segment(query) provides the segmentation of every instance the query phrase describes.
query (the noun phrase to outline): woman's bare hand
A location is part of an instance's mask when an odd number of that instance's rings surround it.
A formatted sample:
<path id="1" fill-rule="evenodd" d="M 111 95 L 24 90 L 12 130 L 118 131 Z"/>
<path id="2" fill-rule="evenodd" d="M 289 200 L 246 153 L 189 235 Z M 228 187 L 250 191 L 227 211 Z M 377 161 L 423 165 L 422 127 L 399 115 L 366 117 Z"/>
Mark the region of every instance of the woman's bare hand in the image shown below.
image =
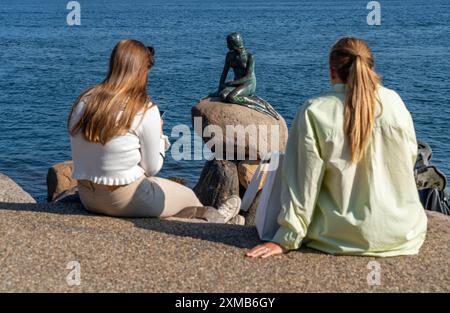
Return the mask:
<path id="1" fill-rule="evenodd" d="M 246 254 L 247 257 L 256 258 L 265 258 L 282 254 L 287 253 L 288 250 L 277 244 L 272 242 L 268 242 L 263 244 L 262 244 L 255 247 L 248 252 Z"/>

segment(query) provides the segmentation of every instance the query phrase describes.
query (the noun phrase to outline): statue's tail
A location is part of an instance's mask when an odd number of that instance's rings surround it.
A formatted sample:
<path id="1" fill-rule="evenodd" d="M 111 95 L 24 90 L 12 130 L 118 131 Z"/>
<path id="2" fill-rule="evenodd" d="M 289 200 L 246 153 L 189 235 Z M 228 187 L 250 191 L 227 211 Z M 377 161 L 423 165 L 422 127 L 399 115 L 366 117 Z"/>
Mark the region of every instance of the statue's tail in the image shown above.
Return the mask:
<path id="1" fill-rule="evenodd" d="M 267 107 L 268 112 L 270 112 L 270 115 L 274 117 L 275 119 L 279 120 L 280 118 L 278 113 L 269 103 L 265 101 L 267 104 L 266 109 Z"/>
<path id="2" fill-rule="evenodd" d="M 280 117 L 277 111 L 272 107 L 270 103 L 260 97 L 254 96 L 256 102 L 260 103 L 266 108 L 264 109 L 260 108 L 262 107 L 255 106 L 254 109 L 261 112 L 269 115 L 273 117 L 278 120 L 280 119 Z"/>

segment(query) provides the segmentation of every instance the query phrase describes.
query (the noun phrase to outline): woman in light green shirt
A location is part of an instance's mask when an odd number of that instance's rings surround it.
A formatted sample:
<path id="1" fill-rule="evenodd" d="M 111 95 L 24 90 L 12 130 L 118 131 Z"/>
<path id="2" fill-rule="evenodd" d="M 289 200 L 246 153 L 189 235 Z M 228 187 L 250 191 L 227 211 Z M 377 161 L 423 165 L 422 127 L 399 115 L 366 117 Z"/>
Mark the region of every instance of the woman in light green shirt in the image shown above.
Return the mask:
<path id="1" fill-rule="evenodd" d="M 397 93 L 380 85 L 380 78 L 374 70 L 373 56 L 365 41 L 354 38 L 342 38 L 333 47 L 330 53 L 330 75 L 333 86 L 332 90 L 318 97 L 308 100 L 300 109 L 293 123 L 281 172 L 281 211 L 278 218 L 279 228 L 272 241 L 258 246 L 248 252 L 247 256 L 265 258 L 299 248 L 302 243 L 309 247 L 333 254 L 380 256 L 389 256 L 417 254 L 425 238 L 427 223 L 426 215 L 418 197 L 413 171 L 417 150 L 416 138 L 411 115 Z"/>

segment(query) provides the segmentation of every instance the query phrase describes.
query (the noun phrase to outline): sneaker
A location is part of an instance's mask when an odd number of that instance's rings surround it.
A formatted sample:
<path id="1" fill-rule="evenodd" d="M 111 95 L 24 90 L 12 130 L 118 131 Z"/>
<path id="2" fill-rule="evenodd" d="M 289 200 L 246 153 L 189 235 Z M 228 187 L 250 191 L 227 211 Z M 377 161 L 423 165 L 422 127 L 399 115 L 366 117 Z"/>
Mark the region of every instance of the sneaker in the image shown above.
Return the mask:
<path id="1" fill-rule="evenodd" d="M 228 223 L 228 224 L 239 225 L 245 225 L 245 217 L 241 215 L 237 215 L 231 219 Z"/>
<path id="2" fill-rule="evenodd" d="M 238 196 L 234 195 L 230 197 L 225 201 L 218 207 L 218 213 L 224 218 L 224 222 L 227 223 L 240 212 L 241 200 Z"/>

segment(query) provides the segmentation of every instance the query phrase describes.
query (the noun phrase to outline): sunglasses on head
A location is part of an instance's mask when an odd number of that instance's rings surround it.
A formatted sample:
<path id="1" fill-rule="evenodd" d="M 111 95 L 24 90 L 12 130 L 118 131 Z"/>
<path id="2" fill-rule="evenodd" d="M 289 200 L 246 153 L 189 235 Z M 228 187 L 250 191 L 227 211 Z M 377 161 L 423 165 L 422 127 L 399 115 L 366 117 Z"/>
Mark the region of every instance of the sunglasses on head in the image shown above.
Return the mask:
<path id="1" fill-rule="evenodd" d="M 155 53 L 155 51 L 154 47 L 150 46 L 147 46 L 147 48 L 149 52 L 153 57 Z"/>

